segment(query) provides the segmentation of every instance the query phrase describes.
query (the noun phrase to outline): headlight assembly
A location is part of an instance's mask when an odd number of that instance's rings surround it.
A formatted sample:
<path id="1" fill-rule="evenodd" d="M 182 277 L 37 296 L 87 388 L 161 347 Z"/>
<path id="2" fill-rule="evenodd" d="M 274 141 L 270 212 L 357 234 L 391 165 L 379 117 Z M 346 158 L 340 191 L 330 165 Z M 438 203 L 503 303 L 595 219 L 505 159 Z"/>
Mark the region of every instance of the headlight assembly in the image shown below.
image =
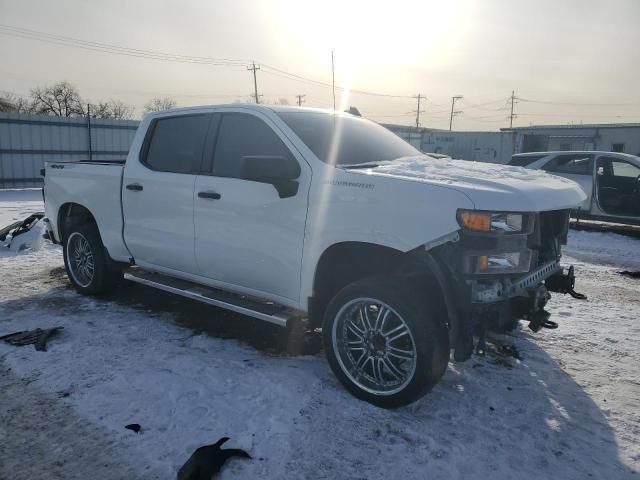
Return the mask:
<path id="1" fill-rule="evenodd" d="M 471 255 L 466 258 L 467 263 L 466 268 L 467 273 L 474 274 L 505 274 L 524 273 L 529 271 L 531 262 L 532 251 L 527 249 L 519 252 L 492 252 L 485 255 Z"/>
<path id="2" fill-rule="evenodd" d="M 529 213 L 483 211 L 472 210 L 459 210 L 456 215 L 463 232 L 461 245 L 463 249 L 462 265 L 464 273 L 474 275 L 492 275 L 524 273 L 529 271 L 533 257 L 533 252 L 528 245 L 528 236 L 533 232 L 535 224 L 535 214 Z"/>
<path id="3" fill-rule="evenodd" d="M 493 212 L 469 210 L 459 210 L 457 215 L 458 221 L 463 229 L 470 232 L 504 234 L 525 234 L 530 233 L 533 225 L 533 220 L 531 215 L 523 213 L 503 212 Z"/>

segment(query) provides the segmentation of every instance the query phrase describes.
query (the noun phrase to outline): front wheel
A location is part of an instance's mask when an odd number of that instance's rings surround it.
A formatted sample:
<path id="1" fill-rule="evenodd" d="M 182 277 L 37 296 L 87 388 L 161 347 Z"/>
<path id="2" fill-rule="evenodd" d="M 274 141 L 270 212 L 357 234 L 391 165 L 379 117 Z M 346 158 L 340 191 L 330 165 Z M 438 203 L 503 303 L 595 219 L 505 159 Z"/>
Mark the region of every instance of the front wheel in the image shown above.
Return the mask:
<path id="1" fill-rule="evenodd" d="M 78 292 L 84 294 L 95 294 L 106 293 L 116 288 L 122 277 L 122 271 L 117 269 L 112 266 L 101 240 L 97 227 L 91 223 L 71 225 L 63 243 L 63 252 L 65 267 L 71 283 Z"/>
<path id="2" fill-rule="evenodd" d="M 428 291 L 420 292 L 414 284 L 400 277 L 381 278 L 377 277 L 355 282 L 341 290 L 332 300 L 326 310 L 323 326 L 323 340 L 329 363 L 335 375 L 352 394 L 361 399 L 384 408 L 392 408 L 408 404 L 422 397 L 440 380 L 448 364 L 449 354 L 448 338 L 444 315 L 437 298 L 430 298 Z"/>

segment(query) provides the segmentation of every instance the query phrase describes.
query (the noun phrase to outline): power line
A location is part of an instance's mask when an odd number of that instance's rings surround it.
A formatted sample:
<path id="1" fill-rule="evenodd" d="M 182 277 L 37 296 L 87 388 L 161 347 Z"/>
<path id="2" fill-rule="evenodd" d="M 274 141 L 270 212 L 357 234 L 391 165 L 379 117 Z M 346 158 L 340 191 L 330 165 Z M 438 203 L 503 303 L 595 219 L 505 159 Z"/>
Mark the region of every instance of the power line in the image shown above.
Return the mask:
<path id="1" fill-rule="evenodd" d="M 55 45 L 76 48 L 104 53 L 161 61 L 232 67 L 250 67 L 254 75 L 254 98 L 258 101 L 256 71 L 252 69 L 256 64 L 248 60 L 187 55 L 134 48 L 106 43 L 91 41 L 24 28 L 4 24 L 0 24 L 0 35 L 5 35 L 37 41 Z M 262 63 L 262 72 L 283 78 L 324 88 L 333 88 L 332 84 L 293 73 Z M 517 101 L 535 104 L 584 107 L 628 107 L 640 105 L 640 103 L 589 103 L 541 100 L 517 97 Z M 465 109 L 475 109 L 493 111 L 509 110 L 511 122 L 517 116 L 508 107 L 509 100 L 517 104 L 515 94 L 507 99 L 498 99 L 476 104 L 464 101 L 463 105 Z M 413 95 L 401 95 L 346 88 L 335 84 L 335 90 L 346 91 L 355 95 L 364 95 L 396 99 L 416 99 Z M 243 97 L 246 95 L 185 94 L 174 94 L 175 97 Z M 452 110 L 457 100 L 453 100 L 449 118 L 451 129 L 453 117 L 463 112 Z M 517 114 L 524 116 L 566 116 L 553 114 Z M 501 108 L 483 108 L 489 105 L 494 105 L 503 101 L 506 105 Z M 624 115 L 599 115 L 603 117 L 624 118 Z M 421 96 L 421 100 L 428 101 L 426 97 Z M 430 113 L 444 113 L 444 110 Z M 628 115 L 625 117 L 636 117 L 636 115 Z M 429 102 L 433 106 L 441 105 Z"/>
<path id="2" fill-rule="evenodd" d="M 595 118 L 640 118 L 640 112 L 639 114 L 631 115 L 605 114 L 581 114 L 582 117 Z M 548 114 L 540 113 L 519 113 L 518 116 L 525 117 L 532 117 L 536 116 L 541 117 L 570 117 L 574 115 L 570 114 L 558 114 L 552 113 Z"/>
<path id="3" fill-rule="evenodd" d="M 297 97 L 297 102 L 299 107 L 302 106 L 302 102 L 303 103 L 306 96 L 306 94 L 298 94 L 300 95 L 295 95 L 296 99 Z"/>
<path id="4" fill-rule="evenodd" d="M 619 107 L 640 105 L 639 103 L 584 103 L 572 102 L 550 101 L 536 100 L 523 98 L 519 98 L 520 101 L 529 103 L 533 103 L 553 105 L 578 106 L 614 106 Z"/>
<path id="5" fill-rule="evenodd" d="M 13 26 L 0 23 L 0 34 L 29 39 L 51 44 L 132 57 L 163 61 L 219 66 L 231 66 L 235 67 L 250 66 L 254 63 L 248 60 L 240 59 L 218 58 L 186 55 L 126 47 L 107 43 L 90 41 Z M 310 83 L 319 86 L 332 88 L 331 84 L 288 72 L 272 66 L 261 63 L 262 68 L 270 70 L 272 75 L 283 75 L 291 79 Z M 393 98 L 413 98 L 409 95 L 397 95 L 354 89 L 349 89 L 336 85 L 336 90 L 343 91 L 347 90 L 351 93 L 374 96 Z"/>
<path id="6" fill-rule="evenodd" d="M 263 63 L 261 63 L 262 67 L 272 75 L 288 78 L 292 80 L 296 80 L 318 86 L 329 88 L 333 88 L 332 83 L 324 82 L 296 74 L 291 73 Z M 398 98 L 413 99 L 414 97 L 410 95 L 401 95 L 381 93 L 363 90 L 346 88 L 336 85 L 336 90 L 347 91 L 352 94 L 356 94 L 392 98 Z"/>
<path id="7" fill-rule="evenodd" d="M 175 62 L 227 66 L 243 66 L 251 62 L 242 60 L 194 56 L 168 53 L 150 50 L 146 50 L 120 46 L 106 43 L 87 41 L 85 40 L 26 29 L 0 24 L 0 34 L 35 40 L 47 43 L 78 48 L 88 50 L 127 56 Z"/>
<path id="8" fill-rule="evenodd" d="M 471 103 L 469 103 L 465 98 L 463 101 L 465 109 L 466 108 L 474 109 L 475 108 L 479 109 L 483 109 L 484 106 L 499 103 L 504 103 L 509 100 L 504 98 L 500 98 L 498 99 L 489 101 L 477 104 Z"/>

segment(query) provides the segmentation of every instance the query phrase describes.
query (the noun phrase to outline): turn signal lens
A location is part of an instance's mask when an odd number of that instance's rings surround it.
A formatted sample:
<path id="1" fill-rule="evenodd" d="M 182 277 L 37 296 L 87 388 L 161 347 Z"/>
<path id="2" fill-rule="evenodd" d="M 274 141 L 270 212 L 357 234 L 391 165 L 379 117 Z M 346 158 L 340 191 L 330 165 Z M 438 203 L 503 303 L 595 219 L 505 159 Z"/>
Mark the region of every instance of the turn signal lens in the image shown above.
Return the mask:
<path id="1" fill-rule="evenodd" d="M 489 268 L 489 257 L 487 256 L 482 256 L 478 257 L 477 271 L 482 272 L 486 272 Z"/>
<path id="2" fill-rule="evenodd" d="M 459 217 L 461 225 L 465 228 L 472 231 L 478 231 L 489 232 L 491 229 L 491 213 L 481 212 L 464 211 L 459 213 Z"/>

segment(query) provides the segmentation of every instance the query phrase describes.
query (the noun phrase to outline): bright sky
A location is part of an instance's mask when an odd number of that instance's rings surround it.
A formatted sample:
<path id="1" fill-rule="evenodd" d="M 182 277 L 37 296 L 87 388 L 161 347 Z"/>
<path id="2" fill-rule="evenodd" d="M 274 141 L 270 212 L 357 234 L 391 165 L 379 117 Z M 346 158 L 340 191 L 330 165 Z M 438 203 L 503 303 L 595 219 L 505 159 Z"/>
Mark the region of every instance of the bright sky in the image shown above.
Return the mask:
<path id="1" fill-rule="evenodd" d="M 332 89 L 316 82 L 331 83 L 331 50 L 335 52 L 336 84 L 356 90 L 399 96 L 376 96 L 353 92 L 347 97 L 338 89 L 338 106 L 357 106 L 365 116 L 384 123 L 415 124 L 416 99 L 411 98 L 419 93 L 428 98 L 422 104 L 421 126 L 448 129 L 452 95 L 464 95 L 456 105 L 455 130 L 492 130 L 508 126 L 508 98 L 515 89 L 517 117 L 513 125 L 640 121 L 640 0 L 417 0 L 413 1 L 195 0 L 187 1 L 153 0 L 0 0 L 0 86 L 0 90 L 25 95 L 32 87 L 66 79 L 77 86 L 84 98 L 92 101 L 113 98 L 132 104 L 139 110 L 154 95 L 170 95 L 181 105 L 225 103 L 250 100 L 254 80 L 244 64 L 237 66 L 171 62 L 76 48 L 8 34 L 7 26 L 122 47 L 181 55 L 257 62 L 262 68 L 257 72 L 259 92 L 266 103 L 285 98 L 293 105 L 296 95 L 304 93 L 306 106 L 331 107 Z M 312 80 L 288 77 L 280 71 Z"/>

